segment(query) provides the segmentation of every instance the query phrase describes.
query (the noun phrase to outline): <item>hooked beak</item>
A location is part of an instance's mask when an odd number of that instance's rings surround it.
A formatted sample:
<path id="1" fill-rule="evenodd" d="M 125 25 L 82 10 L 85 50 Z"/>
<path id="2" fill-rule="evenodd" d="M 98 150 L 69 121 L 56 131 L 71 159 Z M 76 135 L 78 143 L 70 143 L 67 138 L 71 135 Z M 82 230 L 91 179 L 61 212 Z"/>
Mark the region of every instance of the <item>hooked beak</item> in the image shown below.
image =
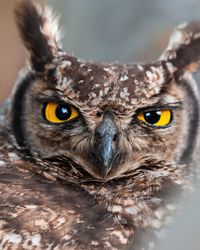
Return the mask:
<path id="1" fill-rule="evenodd" d="M 118 135 L 118 129 L 114 121 L 114 116 L 112 112 L 110 111 L 106 111 L 103 116 L 102 122 L 101 123 L 97 128 L 95 132 L 94 156 L 95 160 L 95 164 L 99 169 L 101 174 L 104 178 L 107 176 L 113 165 L 114 160 L 115 156 L 116 142 Z"/>

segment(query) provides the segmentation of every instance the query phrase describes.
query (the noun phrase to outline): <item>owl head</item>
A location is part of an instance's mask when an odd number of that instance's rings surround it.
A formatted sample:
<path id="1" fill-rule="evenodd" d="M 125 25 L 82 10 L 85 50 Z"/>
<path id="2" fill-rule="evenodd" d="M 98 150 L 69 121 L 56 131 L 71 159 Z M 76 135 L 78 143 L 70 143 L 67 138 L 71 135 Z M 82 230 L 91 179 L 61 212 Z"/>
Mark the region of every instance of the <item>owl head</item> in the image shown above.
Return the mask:
<path id="1" fill-rule="evenodd" d="M 36 155 L 43 159 L 56 159 L 63 158 L 62 165 L 70 161 L 94 178 L 106 181 L 130 175 L 138 168 L 157 167 L 156 162 L 179 162 L 189 160 L 192 154 L 196 139 L 199 117 L 198 108 L 198 100 L 196 94 L 196 86 L 191 77 L 191 73 L 197 69 L 200 56 L 200 23 L 191 23 L 182 25 L 175 31 L 170 40 L 168 47 L 157 61 L 151 63 L 127 64 L 88 62 L 69 55 L 62 50 L 60 31 L 57 20 L 50 8 L 36 5 L 31 0 L 21 1 L 16 10 L 16 20 L 22 40 L 29 53 L 30 57 L 27 65 L 20 75 L 14 91 L 11 112 L 11 126 L 18 146 L 27 151 L 32 155 Z"/>

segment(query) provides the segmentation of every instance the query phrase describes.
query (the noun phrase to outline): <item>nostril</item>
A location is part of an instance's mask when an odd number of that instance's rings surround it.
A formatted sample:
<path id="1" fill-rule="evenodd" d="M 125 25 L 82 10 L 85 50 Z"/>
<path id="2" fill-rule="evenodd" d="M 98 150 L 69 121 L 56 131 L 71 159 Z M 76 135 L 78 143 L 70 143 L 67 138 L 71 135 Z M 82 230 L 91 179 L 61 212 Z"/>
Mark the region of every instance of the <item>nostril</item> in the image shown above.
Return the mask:
<path id="1" fill-rule="evenodd" d="M 96 135 L 98 139 L 102 139 L 103 137 L 101 133 L 97 132 Z"/>
<path id="2" fill-rule="evenodd" d="M 97 131 L 96 132 L 96 138 L 101 139 L 104 137 L 105 137 L 109 136 L 111 139 L 112 140 L 115 142 L 116 141 L 118 137 L 118 133 L 113 134 L 115 135 L 108 134 L 110 133 L 106 134 L 107 133 L 103 134 L 105 133 L 101 133 Z"/>
<path id="3" fill-rule="evenodd" d="M 102 126 L 102 124 L 96 129 L 95 133 L 95 137 L 99 139 L 106 138 L 110 138 L 111 141 L 116 141 L 118 137 L 118 129 L 114 126 L 110 126 L 110 124 L 103 124 Z"/>
<path id="4" fill-rule="evenodd" d="M 113 135 L 113 141 L 116 141 L 118 137 L 118 133 L 115 133 L 114 137 Z"/>
<path id="5" fill-rule="evenodd" d="M 98 111 L 97 114 L 96 112 L 97 117 L 101 117 L 103 113 L 103 112 Z"/>
<path id="6" fill-rule="evenodd" d="M 103 137 L 103 135 L 99 129 L 100 128 L 98 128 L 95 133 L 95 137 L 99 139 L 102 139 Z"/>

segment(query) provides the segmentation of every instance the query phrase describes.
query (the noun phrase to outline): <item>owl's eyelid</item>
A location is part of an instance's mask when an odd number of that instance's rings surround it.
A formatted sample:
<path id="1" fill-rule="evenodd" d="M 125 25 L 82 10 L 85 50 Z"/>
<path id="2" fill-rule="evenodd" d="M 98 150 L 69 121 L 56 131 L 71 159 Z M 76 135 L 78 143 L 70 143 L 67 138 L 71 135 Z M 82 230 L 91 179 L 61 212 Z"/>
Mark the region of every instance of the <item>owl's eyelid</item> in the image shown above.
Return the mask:
<path id="1" fill-rule="evenodd" d="M 142 124 L 144 127 L 148 127 L 149 128 L 158 130 L 158 129 L 162 130 L 160 129 L 165 129 L 171 127 L 174 123 L 173 115 L 172 113 L 172 118 L 171 122 L 167 125 L 162 126 L 158 126 L 152 125 L 146 122 L 141 121 L 137 120 L 139 119 L 135 120 L 138 124 Z"/>
<path id="2" fill-rule="evenodd" d="M 57 96 L 50 96 L 42 95 L 42 94 L 37 96 L 36 95 L 35 100 L 38 102 L 42 105 L 46 105 L 48 103 L 52 102 L 56 103 L 60 105 L 69 105 L 75 109 L 80 113 L 80 112 L 79 108 L 78 108 L 73 104 L 69 101 L 70 102 L 66 102 L 61 99 Z"/>
<path id="3" fill-rule="evenodd" d="M 139 113 L 146 112 L 155 111 L 170 110 L 181 109 L 182 107 L 182 102 L 173 102 L 175 103 L 159 104 L 158 104 L 151 106 L 140 108 L 137 110 L 136 110 L 135 114 L 138 115 Z"/>
<path id="4" fill-rule="evenodd" d="M 60 99 L 60 98 L 56 96 L 48 96 L 43 94 L 39 94 L 39 95 L 35 97 L 35 100 L 38 102 L 42 104 L 45 103 L 51 102 L 60 103 L 65 103 L 61 100 Z"/>

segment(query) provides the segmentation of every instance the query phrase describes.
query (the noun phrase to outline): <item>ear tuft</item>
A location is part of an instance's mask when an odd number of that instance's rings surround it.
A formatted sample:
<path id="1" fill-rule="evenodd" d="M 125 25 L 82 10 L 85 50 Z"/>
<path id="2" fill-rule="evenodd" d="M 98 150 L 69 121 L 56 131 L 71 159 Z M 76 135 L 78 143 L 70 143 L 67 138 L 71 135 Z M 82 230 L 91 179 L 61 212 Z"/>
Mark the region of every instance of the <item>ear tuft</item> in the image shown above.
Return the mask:
<path id="1" fill-rule="evenodd" d="M 16 21 L 20 34 L 25 46 L 30 53 L 31 57 L 31 63 L 33 68 L 37 71 L 41 71 L 44 69 L 44 65 L 51 62 L 56 53 L 61 50 L 60 35 L 60 31 L 58 23 L 58 20 L 49 7 L 43 7 L 38 5 L 30 0 L 22 0 L 16 7 L 15 11 L 15 15 Z"/>
<path id="2" fill-rule="evenodd" d="M 177 68 L 177 72 L 178 70 L 180 75 L 186 71 L 192 72 L 197 71 L 197 70 L 200 66 L 200 22 L 192 22 L 190 23 L 185 23 L 179 26 L 174 32 L 171 37 L 167 48 L 161 56 L 160 59 L 166 61 L 171 62 L 174 67 Z"/>

